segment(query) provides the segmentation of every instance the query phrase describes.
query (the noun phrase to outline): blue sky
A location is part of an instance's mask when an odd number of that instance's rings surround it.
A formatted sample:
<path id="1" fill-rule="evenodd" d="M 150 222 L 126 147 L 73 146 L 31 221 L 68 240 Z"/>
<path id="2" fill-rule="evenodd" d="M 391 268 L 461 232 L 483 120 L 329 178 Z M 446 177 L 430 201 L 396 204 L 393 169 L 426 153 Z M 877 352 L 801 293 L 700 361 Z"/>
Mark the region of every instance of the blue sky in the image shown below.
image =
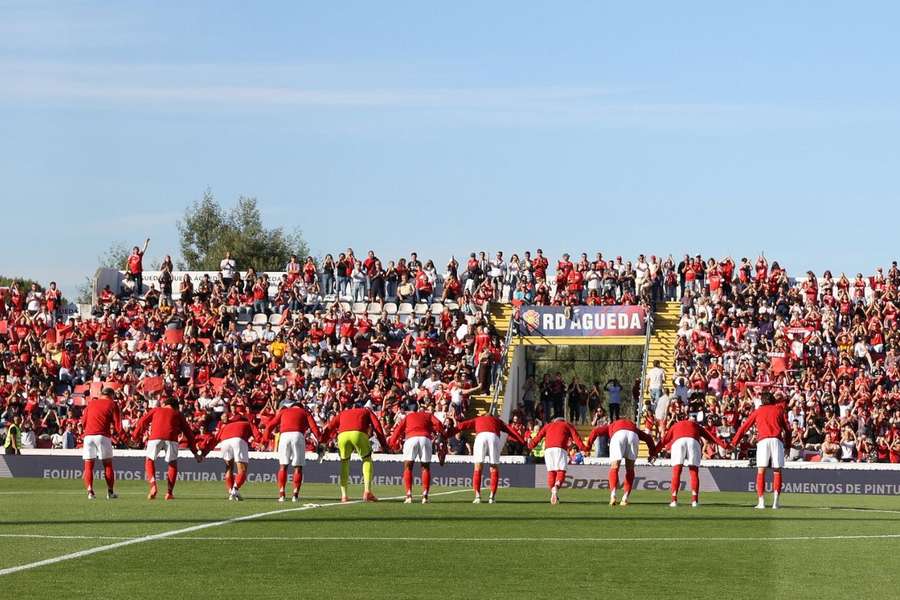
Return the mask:
<path id="1" fill-rule="evenodd" d="M 268 223 L 302 228 L 314 252 L 375 248 L 384 259 L 414 251 L 441 261 L 473 249 L 519 251 L 542 246 L 552 257 L 564 251 L 618 254 L 695 252 L 755 256 L 761 249 L 796 272 L 809 268 L 868 272 L 895 259 L 900 165 L 900 41 L 894 29 L 900 15 L 897 3 L 760 2 L 750 3 L 452 2 L 233 3 L 220 1 L 180 3 L 0 2 L 0 178 L 5 231 L 0 240 L 0 273 L 55 279 L 71 292 L 112 240 L 136 243 L 151 236 L 150 258 L 177 252 L 176 219 L 209 186 L 225 205 L 243 194 L 258 197 Z"/>

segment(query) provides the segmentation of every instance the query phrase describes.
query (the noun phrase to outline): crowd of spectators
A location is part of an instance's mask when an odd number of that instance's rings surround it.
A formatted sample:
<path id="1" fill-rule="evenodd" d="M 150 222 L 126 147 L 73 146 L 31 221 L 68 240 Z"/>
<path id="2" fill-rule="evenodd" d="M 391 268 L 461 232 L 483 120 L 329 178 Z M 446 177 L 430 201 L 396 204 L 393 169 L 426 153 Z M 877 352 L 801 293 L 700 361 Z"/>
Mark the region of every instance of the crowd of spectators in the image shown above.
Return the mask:
<path id="1" fill-rule="evenodd" d="M 487 392 L 498 368 L 503 342 L 485 314 L 491 301 L 553 305 L 594 304 L 654 304 L 662 299 L 682 302 L 675 366 L 644 411 L 644 427 L 658 433 L 679 413 L 686 410 L 727 440 L 767 388 L 787 402 L 795 435 L 790 454 L 794 459 L 900 461 L 900 373 L 898 367 L 897 291 L 900 279 L 897 266 L 869 277 L 807 276 L 794 281 L 777 262 L 685 257 L 680 261 L 641 255 L 634 262 L 562 255 L 552 271 L 541 250 L 510 256 L 472 253 L 462 266 L 452 258 L 440 275 L 432 260 L 421 261 L 416 254 L 384 263 L 371 250 L 360 260 L 351 249 L 317 262 L 293 257 L 275 281 L 226 254 L 217 273 L 195 279 L 179 276 L 167 255 L 154 282 L 146 281 L 141 261 L 148 242 L 129 257 L 121 290 L 102 289 L 89 317 L 59 318 L 60 293 L 54 283 L 45 290 L 0 289 L 0 424 L 15 433 L 15 446 L 76 447 L 80 442 L 79 415 L 92 383 L 115 386 L 127 428 L 163 396 L 175 396 L 199 436 L 210 435 L 226 406 L 247 413 L 261 425 L 287 397 L 301 399 L 322 425 L 342 406 L 363 401 L 377 412 L 387 429 L 412 402 L 427 407 L 444 420 L 460 419 L 466 412 L 469 395 Z M 623 387 L 618 381 L 583 383 L 552 376 L 525 384 L 510 423 L 526 437 L 554 414 L 594 425 L 606 422 L 622 403 Z M 451 452 L 466 453 L 470 446 L 463 435 L 449 441 Z M 749 455 L 752 437 L 738 451 L 741 458 Z M 636 381 L 630 392 L 637 401 L 641 383 Z"/>
<path id="2" fill-rule="evenodd" d="M 789 453 L 792 460 L 818 460 L 828 462 L 900 462 L 900 331 L 897 320 L 900 272 L 895 261 L 886 273 L 879 267 L 873 276 L 835 277 L 827 270 L 820 278 L 810 271 L 793 280 L 782 266 L 760 255 L 755 263 L 685 257 L 679 267 L 677 293 L 682 308 L 672 369 L 660 394 L 646 405 L 644 427 L 660 431 L 684 409 L 728 440 L 767 390 L 786 403 L 792 431 Z M 755 440 L 747 437 L 738 449 L 738 458 L 750 457 Z M 709 456 L 722 455 L 720 450 L 708 448 Z"/>

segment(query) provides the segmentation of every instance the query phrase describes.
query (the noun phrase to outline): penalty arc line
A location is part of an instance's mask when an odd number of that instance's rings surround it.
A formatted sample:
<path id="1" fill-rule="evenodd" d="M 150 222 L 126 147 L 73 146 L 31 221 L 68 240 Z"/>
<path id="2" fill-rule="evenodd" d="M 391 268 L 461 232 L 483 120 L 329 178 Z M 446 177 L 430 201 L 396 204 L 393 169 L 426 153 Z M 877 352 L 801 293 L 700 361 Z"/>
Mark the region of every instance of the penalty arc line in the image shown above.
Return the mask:
<path id="1" fill-rule="evenodd" d="M 110 544 L 95 547 L 31 563 L 0 569 L 0 577 L 24 571 L 84 557 L 132 545 L 166 539 L 197 531 L 261 518 L 269 516 L 305 511 L 311 509 L 338 506 L 345 506 L 362 503 L 362 499 L 344 503 L 340 502 L 321 504 L 307 504 L 302 506 L 250 514 L 219 521 L 215 521 L 175 530 L 134 538 L 126 539 Z M 433 493 L 431 496 L 446 495 L 470 491 L 467 489 Z M 405 495 L 386 498 L 382 500 L 396 500 L 405 498 Z"/>

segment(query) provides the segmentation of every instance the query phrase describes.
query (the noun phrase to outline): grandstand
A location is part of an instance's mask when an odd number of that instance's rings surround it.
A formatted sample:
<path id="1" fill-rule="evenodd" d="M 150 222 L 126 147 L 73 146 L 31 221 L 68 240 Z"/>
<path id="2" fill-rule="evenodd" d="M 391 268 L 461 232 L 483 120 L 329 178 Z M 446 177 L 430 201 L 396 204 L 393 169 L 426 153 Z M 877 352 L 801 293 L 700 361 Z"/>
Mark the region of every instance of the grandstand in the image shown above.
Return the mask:
<path id="1" fill-rule="evenodd" d="M 463 266 L 452 260 L 440 274 L 431 260 L 398 258 L 385 269 L 374 253 L 362 261 L 348 255 L 286 266 L 284 272 L 178 272 L 169 263 L 160 271 L 142 273 L 140 291 L 131 273 L 109 270 L 97 271 L 94 304 L 81 315 L 64 316 L 42 290 L 0 289 L 0 342 L 6 350 L 0 369 L 0 422 L 19 422 L 22 447 L 74 447 L 80 443 L 78 416 L 85 401 L 103 382 L 117 386 L 127 423 L 135 423 L 151 399 L 161 393 L 179 397 L 198 436 L 211 434 L 226 404 L 248 411 L 261 424 L 288 395 L 305 401 L 322 424 L 341 406 L 363 397 L 377 410 L 387 429 L 411 401 L 424 405 L 450 420 L 493 410 L 512 420 L 526 437 L 554 412 L 572 416 L 583 403 L 594 425 L 607 419 L 607 393 L 567 381 L 527 382 L 534 365 L 517 349 L 547 339 L 522 319 L 523 306 L 555 311 L 569 322 L 575 310 L 630 307 L 641 312 L 645 327 L 631 337 L 598 335 L 554 338 L 547 344 L 633 345 L 643 347 L 638 390 L 624 385 L 625 410 L 648 430 L 661 431 L 681 403 L 727 440 L 752 408 L 760 391 L 766 388 L 787 399 L 795 438 L 790 455 L 798 461 L 893 462 L 900 460 L 900 383 L 896 295 L 900 277 L 896 263 L 869 276 L 792 276 L 776 262 L 705 258 L 687 255 L 680 261 L 641 255 L 633 261 L 561 257 L 554 266 L 539 252 L 492 259 L 473 253 Z M 648 364 L 656 359 L 663 364 L 668 411 L 659 415 L 644 382 Z M 749 440 L 734 458 L 746 458 L 753 449 Z M 553 395 L 558 406 L 536 400 Z"/>

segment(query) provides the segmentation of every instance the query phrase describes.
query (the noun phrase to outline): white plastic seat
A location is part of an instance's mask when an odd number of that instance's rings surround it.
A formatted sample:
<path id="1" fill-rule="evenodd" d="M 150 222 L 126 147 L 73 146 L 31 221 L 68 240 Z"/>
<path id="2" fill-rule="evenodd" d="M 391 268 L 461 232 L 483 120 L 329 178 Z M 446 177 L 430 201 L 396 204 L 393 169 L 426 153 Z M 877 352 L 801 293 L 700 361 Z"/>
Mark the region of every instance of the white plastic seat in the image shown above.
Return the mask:
<path id="1" fill-rule="evenodd" d="M 367 304 L 364 302 L 354 302 L 352 306 L 352 312 L 355 314 L 364 314 L 367 309 Z"/>
<path id="2" fill-rule="evenodd" d="M 282 322 L 282 313 L 273 313 L 269 318 L 268 322 L 274 326 L 279 326 Z"/>
<path id="3" fill-rule="evenodd" d="M 404 302 L 399 305 L 398 309 L 396 314 L 403 315 L 409 315 L 413 313 L 413 308 L 412 304 Z"/>
<path id="4" fill-rule="evenodd" d="M 418 316 L 423 316 L 427 314 L 428 310 L 428 304 L 424 303 L 418 303 L 415 307 L 415 314 Z"/>
<path id="5" fill-rule="evenodd" d="M 255 326 L 259 326 L 264 325 L 268 323 L 268 316 L 264 313 L 257 313 L 253 315 L 252 324 Z"/>
<path id="6" fill-rule="evenodd" d="M 351 305 L 349 302 L 345 301 L 341 301 L 340 303 L 340 307 L 342 311 L 346 312 L 350 312 L 351 310 Z"/>
<path id="7" fill-rule="evenodd" d="M 398 308 L 396 304 L 391 302 L 384 304 L 384 309 L 387 314 L 389 315 L 393 315 L 397 314 L 398 310 Z"/>
<path id="8" fill-rule="evenodd" d="M 370 302 L 367 307 L 367 312 L 371 314 L 373 313 L 380 314 L 382 311 L 383 307 L 382 303 L 378 302 Z"/>
<path id="9" fill-rule="evenodd" d="M 443 303 L 439 302 L 433 302 L 430 308 L 432 315 L 440 315 L 443 311 L 444 307 Z"/>
<path id="10" fill-rule="evenodd" d="M 449 300 L 443 305 L 446 307 L 450 310 L 453 311 L 459 310 L 459 305 L 456 301 Z"/>

